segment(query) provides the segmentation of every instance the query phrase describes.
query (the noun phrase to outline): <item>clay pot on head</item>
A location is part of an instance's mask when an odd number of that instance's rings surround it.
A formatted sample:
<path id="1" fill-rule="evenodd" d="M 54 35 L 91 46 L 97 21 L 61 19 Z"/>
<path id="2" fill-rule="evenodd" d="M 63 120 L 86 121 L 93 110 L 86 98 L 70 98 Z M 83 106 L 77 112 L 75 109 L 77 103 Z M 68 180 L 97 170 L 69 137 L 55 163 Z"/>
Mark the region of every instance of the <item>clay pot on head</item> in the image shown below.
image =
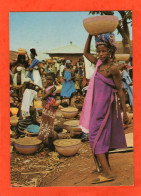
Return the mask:
<path id="1" fill-rule="evenodd" d="M 95 16 L 87 18 L 83 20 L 83 25 L 87 32 L 92 35 L 96 35 L 103 34 L 108 32 L 111 33 L 117 28 L 118 24 L 118 17 L 110 15 L 104 15 L 102 16 Z"/>

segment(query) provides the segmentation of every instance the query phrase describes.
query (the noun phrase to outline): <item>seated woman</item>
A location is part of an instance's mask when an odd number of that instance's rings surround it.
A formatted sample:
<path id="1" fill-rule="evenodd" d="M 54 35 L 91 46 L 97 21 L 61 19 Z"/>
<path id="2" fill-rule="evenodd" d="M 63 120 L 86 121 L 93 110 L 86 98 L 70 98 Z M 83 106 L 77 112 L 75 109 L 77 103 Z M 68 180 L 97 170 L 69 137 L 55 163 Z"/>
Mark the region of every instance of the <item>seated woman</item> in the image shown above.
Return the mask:
<path id="1" fill-rule="evenodd" d="M 40 91 L 40 87 L 36 86 L 31 82 L 29 78 L 27 78 L 26 80 L 25 78 L 24 87 L 24 91 L 23 95 L 22 104 L 20 108 L 20 116 L 18 124 L 18 128 L 17 129 L 18 133 L 24 133 L 24 131 L 27 127 L 28 125 L 35 124 L 39 124 L 36 120 L 36 110 L 35 108 L 31 106 L 32 101 L 37 98 L 37 93 L 39 89 Z"/>
<path id="2" fill-rule="evenodd" d="M 21 134 L 25 134 L 24 131 L 29 125 L 35 124 L 39 125 L 38 124 L 36 120 L 36 109 L 32 107 L 30 107 L 30 112 L 29 113 L 30 115 L 25 118 L 22 118 L 21 114 L 20 117 L 18 121 L 17 128 L 17 136 L 18 138 Z"/>

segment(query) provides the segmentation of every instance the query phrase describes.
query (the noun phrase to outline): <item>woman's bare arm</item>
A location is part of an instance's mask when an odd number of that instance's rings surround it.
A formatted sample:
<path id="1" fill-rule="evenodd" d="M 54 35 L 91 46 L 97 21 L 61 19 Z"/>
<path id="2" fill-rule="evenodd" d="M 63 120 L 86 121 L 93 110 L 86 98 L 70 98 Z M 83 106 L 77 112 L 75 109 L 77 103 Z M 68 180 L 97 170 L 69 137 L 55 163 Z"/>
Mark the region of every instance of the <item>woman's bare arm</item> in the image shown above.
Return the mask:
<path id="1" fill-rule="evenodd" d="M 46 99 L 48 96 L 52 94 L 55 89 L 55 87 L 53 87 L 49 90 L 47 91 L 49 92 L 44 93 L 46 92 L 43 93 L 42 98 L 42 99 Z"/>
<path id="2" fill-rule="evenodd" d="M 92 36 L 93 35 L 89 35 L 86 42 L 84 50 L 84 55 L 91 63 L 96 64 L 97 60 L 97 58 L 93 56 L 90 52 L 90 47 Z"/>

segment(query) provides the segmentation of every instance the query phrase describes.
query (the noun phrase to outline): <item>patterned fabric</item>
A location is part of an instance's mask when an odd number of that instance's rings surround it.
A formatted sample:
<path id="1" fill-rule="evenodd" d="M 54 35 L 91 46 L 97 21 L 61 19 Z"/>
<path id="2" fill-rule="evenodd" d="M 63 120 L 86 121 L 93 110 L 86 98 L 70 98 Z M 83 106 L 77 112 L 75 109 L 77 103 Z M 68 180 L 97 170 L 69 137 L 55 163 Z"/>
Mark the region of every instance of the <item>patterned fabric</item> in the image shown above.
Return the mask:
<path id="1" fill-rule="evenodd" d="M 53 91 L 52 95 L 45 100 L 42 101 L 42 107 L 43 105 L 42 114 L 42 118 L 40 126 L 39 134 L 38 135 L 38 139 L 42 140 L 45 143 L 49 142 L 48 141 L 49 132 L 53 134 L 54 130 L 54 122 L 55 118 L 56 110 L 53 106 L 55 106 L 55 103 L 56 101 L 54 97 L 56 93 L 54 92 Z M 53 85 L 49 87 L 44 91 L 47 92 L 55 85 Z"/>
<path id="2" fill-rule="evenodd" d="M 38 139 L 42 140 L 45 144 L 46 142 L 47 144 L 48 140 L 49 133 L 53 133 L 54 129 L 54 123 L 56 111 L 57 110 L 52 107 L 50 107 L 50 109 L 43 108 L 42 113 L 42 120 L 40 126 L 39 134 L 38 135 Z"/>
<path id="3" fill-rule="evenodd" d="M 109 44 L 115 48 L 116 48 L 115 37 L 116 36 L 112 33 L 105 33 L 107 34 L 102 34 L 95 36 L 96 48 L 98 45 L 105 44 L 107 44 L 105 45 Z"/>
<path id="4" fill-rule="evenodd" d="M 56 92 L 54 92 L 53 91 L 52 96 L 48 97 L 47 99 L 42 101 L 42 104 L 43 108 L 49 109 L 51 105 L 52 106 L 55 106 L 56 101 L 54 97 L 56 94 Z M 50 86 L 45 90 L 46 94 L 50 89 L 54 87 L 54 85 Z"/>

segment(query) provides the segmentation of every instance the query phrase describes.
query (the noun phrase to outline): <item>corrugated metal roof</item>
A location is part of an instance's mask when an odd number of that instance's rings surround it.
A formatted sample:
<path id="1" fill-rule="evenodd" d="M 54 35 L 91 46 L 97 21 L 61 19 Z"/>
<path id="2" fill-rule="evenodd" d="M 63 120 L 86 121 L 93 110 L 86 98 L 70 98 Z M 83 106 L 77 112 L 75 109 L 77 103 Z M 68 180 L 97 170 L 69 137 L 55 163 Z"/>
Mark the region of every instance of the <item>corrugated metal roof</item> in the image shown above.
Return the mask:
<path id="1" fill-rule="evenodd" d="M 71 44 L 58 48 L 47 51 L 47 54 L 83 54 L 83 49 L 73 44 Z"/>

